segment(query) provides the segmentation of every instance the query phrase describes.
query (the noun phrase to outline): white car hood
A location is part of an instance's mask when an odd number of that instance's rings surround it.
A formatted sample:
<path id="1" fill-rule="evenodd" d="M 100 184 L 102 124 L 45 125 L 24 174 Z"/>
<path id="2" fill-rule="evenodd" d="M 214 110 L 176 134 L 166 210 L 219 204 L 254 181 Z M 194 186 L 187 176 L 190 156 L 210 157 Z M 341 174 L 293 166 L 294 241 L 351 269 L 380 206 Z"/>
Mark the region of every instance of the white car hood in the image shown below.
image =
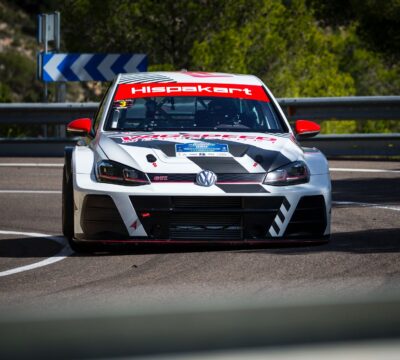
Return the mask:
<path id="1" fill-rule="evenodd" d="M 101 134 L 99 145 L 110 160 L 116 161 L 148 173 L 197 173 L 199 168 L 211 170 L 217 173 L 265 173 L 297 160 L 304 160 L 304 154 L 302 150 L 293 139 L 291 134 L 274 134 L 239 132 L 165 132 L 137 133 L 116 132 Z"/>

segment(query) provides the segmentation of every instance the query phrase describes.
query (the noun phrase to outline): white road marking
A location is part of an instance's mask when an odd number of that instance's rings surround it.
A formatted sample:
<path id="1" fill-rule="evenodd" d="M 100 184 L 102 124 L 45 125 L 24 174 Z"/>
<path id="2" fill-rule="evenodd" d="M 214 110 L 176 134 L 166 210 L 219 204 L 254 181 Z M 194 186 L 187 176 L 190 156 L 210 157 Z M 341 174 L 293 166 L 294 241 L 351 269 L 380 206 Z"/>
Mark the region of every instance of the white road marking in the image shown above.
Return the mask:
<path id="1" fill-rule="evenodd" d="M 0 194 L 17 194 L 19 193 L 24 194 L 61 194 L 62 192 L 63 191 L 55 190 L 0 190 Z"/>
<path id="2" fill-rule="evenodd" d="M 62 163 L 0 163 L 0 167 L 63 167 L 64 164 Z"/>
<path id="3" fill-rule="evenodd" d="M 357 202 L 347 201 L 332 201 L 332 204 L 337 205 L 354 205 L 362 207 L 369 207 L 383 209 L 396 211 L 400 211 L 400 206 L 390 205 L 382 205 L 370 203 Z"/>
<path id="4" fill-rule="evenodd" d="M 354 172 L 377 173 L 400 173 L 400 170 L 378 169 L 367 169 L 359 168 L 361 169 L 353 168 L 330 168 L 330 171 L 345 172 Z M 0 163 L 0 167 L 63 167 L 64 163 Z"/>
<path id="5" fill-rule="evenodd" d="M 23 232 L 11 231 L 6 231 L 0 230 L 0 234 L 9 235 L 19 235 L 32 237 L 45 238 L 53 241 L 63 246 L 62 250 L 55 255 L 38 262 L 31 264 L 23 266 L 0 272 L 0 277 L 7 276 L 22 272 L 31 270 L 49 265 L 55 263 L 64 259 L 74 253 L 63 237 L 58 237 L 40 233 Z"/>
<path id="6" fill-rule="evenodd" d="M 366 169 L 348 168 L 330 168 L 330 171 L 347 172 L 356 172 L 375 173 L 400 173 L 400 170 L 395 170 L 377 169 Z"/>

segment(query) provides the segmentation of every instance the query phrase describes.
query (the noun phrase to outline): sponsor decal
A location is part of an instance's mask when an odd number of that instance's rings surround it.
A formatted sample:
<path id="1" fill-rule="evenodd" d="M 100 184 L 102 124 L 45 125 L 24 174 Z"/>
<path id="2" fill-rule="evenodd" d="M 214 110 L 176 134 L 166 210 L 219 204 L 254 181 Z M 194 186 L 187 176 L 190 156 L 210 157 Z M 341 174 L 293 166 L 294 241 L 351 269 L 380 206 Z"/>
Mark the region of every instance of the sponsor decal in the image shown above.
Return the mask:
<path id="1" fill-rule="evenodd" d="M 151 97 L 164 96 L 195 96 L 218 97 L 240 98 L 247 99 L 264 101 L 268 102 L 269 100 L 262 86 L 234 84 L 214 84 L 206 83 L 202 84 L 194 83 L 155 83 L 151 84 L 119 84 L 114 100 L 117 101 L 122 99 Z"/>
<path id="2" fill-rule="evenodd" d="M 159 182 L 164 181 L 168 181 L 169 179 L 168 180 L 168 175 L 157 175 L 153 176 L 153 177 L 152 181 Z"/>
<path id="3" fill-rule="evenodd" d="M 228 145 L 226 144 L 197 143 L 189 143 L 185 144 L 175 144 L 176 154 L 177 157 L 187 157 L 208 156 L 206 157 L 215 156 L 221 157 L 232 156 L 229 152 Z"/>
<path id="4" fill-rule="evenodd" d="M 259 142 L 266 141 L 274 143 L 276 142 L 277 138 L 269 136 L 244 135 L 236 134 L 209 134 L 205 133 L 193 134 L 181 134 L 163 134 L 141 135 L 135 135 L 117 136 L 122 140 L 122 144 L 132 143 L 144 141 L 154 141 L 159 140 L 163 141 L 178 140 L 216 140 L 214 139 L 222 140 L 243 141 L 247 142 L 248 141 Z"/>
<path id="5" fill-rule="evenodd" d="M 273 237 L 282 236 L 285 229 L 285 225 L 286 219 L 288 219 L 290 215 L 290 211 L 291 205 L 287 199 L 286 197 L 280 207 L 278 212 L 268 232 L 271 237 Z"/>
<path id="6" fill-rule="evenodd" d="M 132 99 L 128 99 L 126 100 L 122 100 L 114 101 L 113 106 L 113 108 L 121 109 L 128 108 L 133 106 L 133 101 Z"/>

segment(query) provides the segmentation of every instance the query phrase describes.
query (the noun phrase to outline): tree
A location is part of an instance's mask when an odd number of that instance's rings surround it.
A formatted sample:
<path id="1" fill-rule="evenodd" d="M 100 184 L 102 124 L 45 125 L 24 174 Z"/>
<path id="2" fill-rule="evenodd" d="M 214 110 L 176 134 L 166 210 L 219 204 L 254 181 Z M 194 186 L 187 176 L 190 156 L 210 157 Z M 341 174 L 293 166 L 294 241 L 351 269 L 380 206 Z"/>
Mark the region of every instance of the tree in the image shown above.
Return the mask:
<path id="1" fill-rule="evenodd" d="M 205 70 L 210 69 L 223 71 L 227 69 L 234 72 L 253 73 L 261 77 L 274 91 L 278 96 L 331 96 L 350 95 L 355 93 L 354 82 L 349 73 L 339 72 L 340 60 L 332 49 L 334 45 L 333 35 L 327 34 L 315 24 L 314 20 L 307 10 L 304 1 L 293 1 L 288 5 L 270 0 L 265 0 L 256 7 L 253 13 L 249 13 L 248 21 L 237 27 L 235 21 L 229 21 L 225 27 L 202 41 L 196 42 L 192 50 L 193 62 L 199 67 Z M 229 1 L 225 3 L 232 10 L 237 2 Z"/>
<path id="2" fill-rule="evenodd" d="M 34 62 L 25 56 L 15 50 L 11 50 L 6 52 L 0 53 L 0 77 L 2 85 L 2 91 L 1 89 L 2 96 L 5 101 L 18 101 L 35 102 L 41 100 L 42 86 L 36 78 L 36 71 Z"/>
<path id="3" fill-rule="evenodd" d="M 66 45 L 69 51 L 123 52 L 143 52 L 149 54 L 150 62 L 160 67 L 179 69 L 188 67 L 190 63 L 189 54 L 194 41 L 211 31 L 214 21 L 219 15 L 220 2 L 209 0 L 190 0 L 186 1 L 168 0 L 159 1 L 149 0 L 134 1 L 126 0 L 104 0 L 100 2 L 87 0 L 65 0 L 63 8 L 63 33 Z M 83 19 L 81 22 L 76 19 Z"/>
<path id="4" fill-rule="evenodd" d="M 314 10 L 316 16 L 324 26 L 330 26 L 336 28 L 343 26 L 348 26 L 352 24 L 356 24 L 356 32 L 370 50 L 382 52 L 387 57 L 391 64 L 398 62 L 400 58 L 400 0 L 337 0 L 333 1 L 319 0 L 308 0 L 309 7 Z"/>
<path id="5" fill-rule="evenodd" d="M 388 0 L 381 15 L 376 9 L 376 1 L 366 0 L 366 9 L 361 10 L 360 0 L 328 2 L 320 0 L 227 0 L 223 1 L 203 0 L 143 0 L 139 1 L 125 0 L 63 0 L 61 4 L 62 18 L 62 35 L 64 49 L 69 52 L 148 53 L 150 70 L 178 70 L 182 69 L 247 73 L 255 74 L 263 79 L 278 96 L 325 96 L 391 94 L 398 93 L 400 88 L 400 70 L 398 62 L 390 60 L 385 53 L 378 53 L 372 44 L 367 46 L 363 32 L 374 10 L 377 18 L 397 20 L 390 9 L 396 14 L 398 0 Z M 396 29 L 392 26 L 390 31 L 396 33 Z"/>

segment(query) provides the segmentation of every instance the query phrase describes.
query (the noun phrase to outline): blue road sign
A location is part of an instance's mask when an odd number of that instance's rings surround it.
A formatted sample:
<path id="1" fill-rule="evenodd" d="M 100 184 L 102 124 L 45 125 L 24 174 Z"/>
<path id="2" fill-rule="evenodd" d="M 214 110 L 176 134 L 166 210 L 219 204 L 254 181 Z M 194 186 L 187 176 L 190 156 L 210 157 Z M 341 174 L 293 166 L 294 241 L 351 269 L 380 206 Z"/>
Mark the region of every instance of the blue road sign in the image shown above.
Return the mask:
<path id="1" fill-rule="evenodd" d="M 41 80 L 45 82 L 58 82 L 81 81 L 111 81 L 117 74 L 122 73 L 142 72 L 147 71 L 147 56 L 143 54 L 101 54 L 47 53 L 41 53 Z"/>

